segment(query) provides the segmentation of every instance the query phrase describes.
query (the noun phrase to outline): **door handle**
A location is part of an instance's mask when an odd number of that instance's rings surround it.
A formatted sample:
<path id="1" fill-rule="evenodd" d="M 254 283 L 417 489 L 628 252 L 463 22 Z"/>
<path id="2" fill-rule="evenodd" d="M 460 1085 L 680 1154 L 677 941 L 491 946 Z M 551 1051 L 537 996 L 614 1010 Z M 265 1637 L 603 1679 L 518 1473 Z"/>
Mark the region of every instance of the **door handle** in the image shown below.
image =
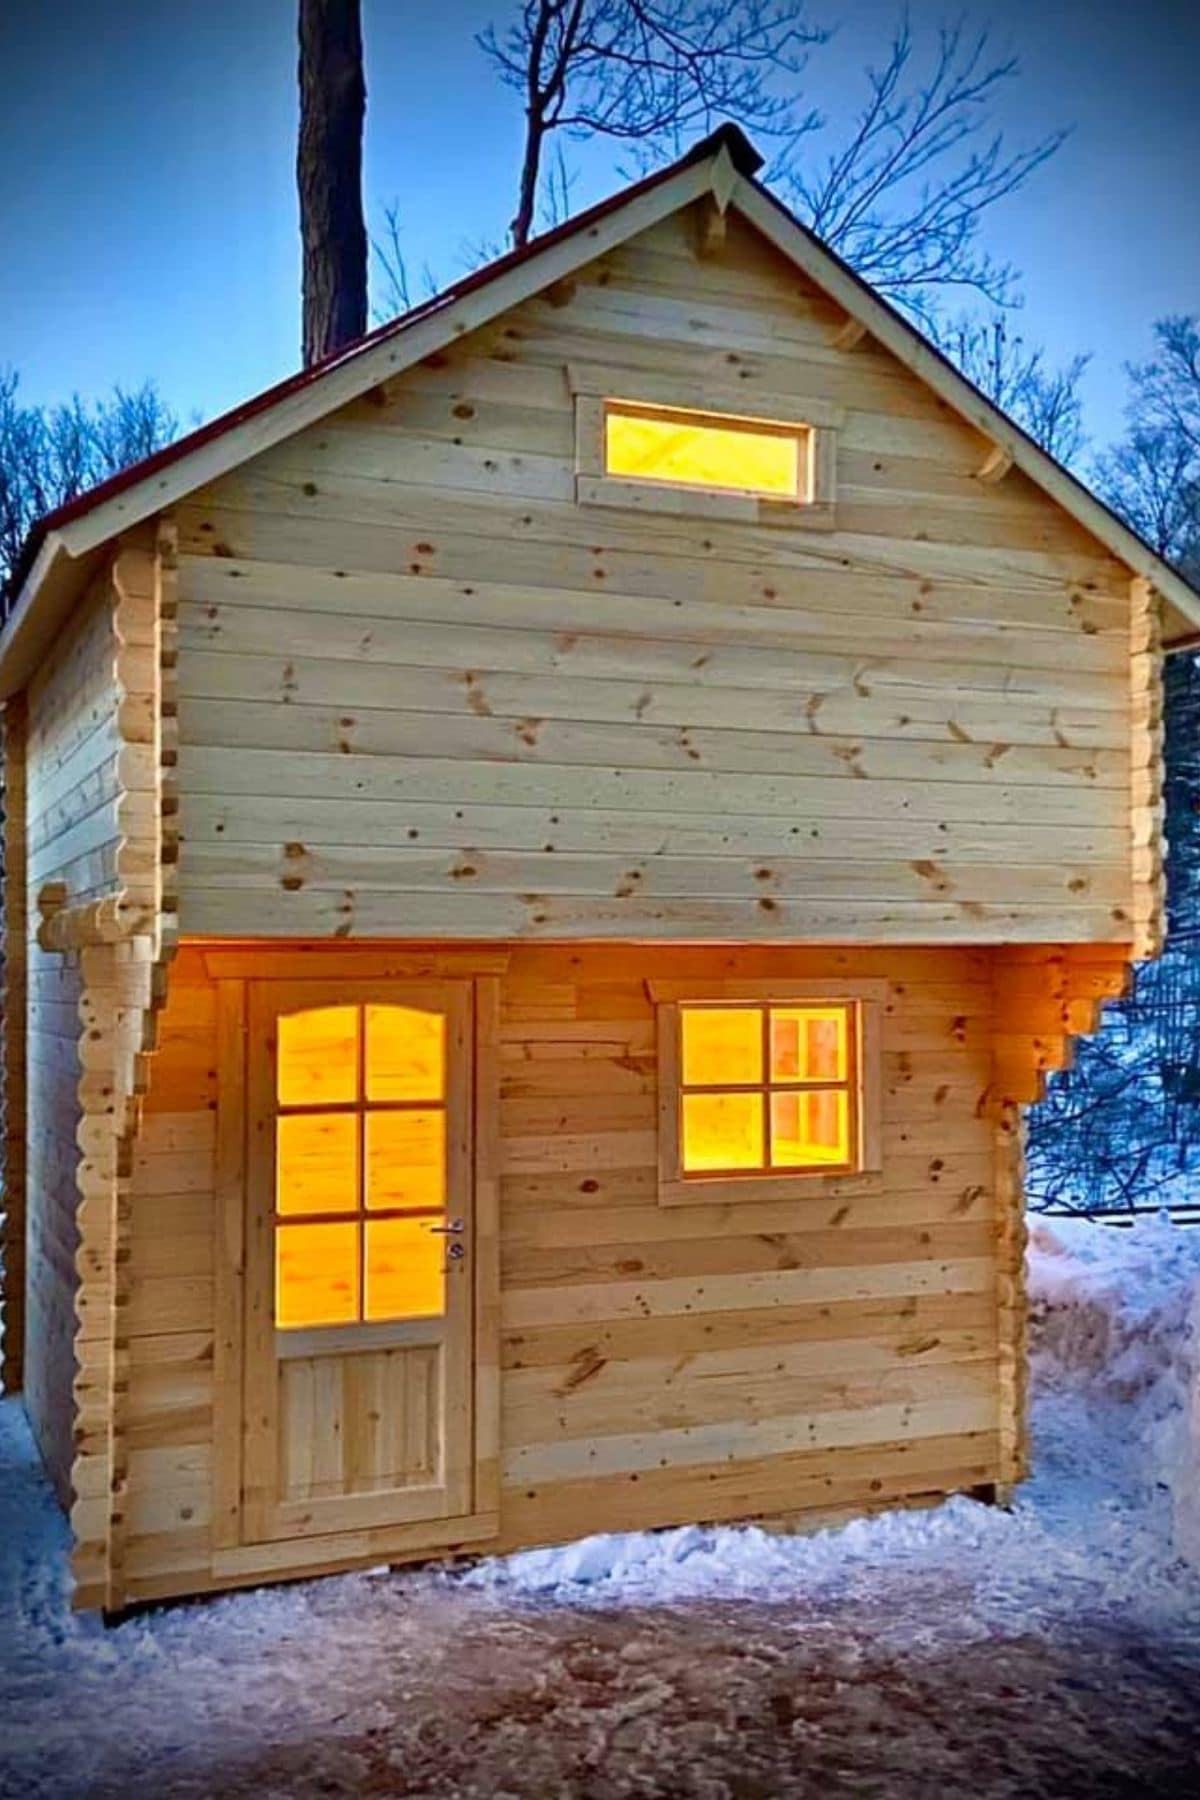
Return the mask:
<path id="1" fill-rule="evenodd" d="M 431 1233 L 452 1236 L 459 1236 L 465 1231 L 464 1219 L 456 1218 L 443 1225 L 429 1227 Z"/>

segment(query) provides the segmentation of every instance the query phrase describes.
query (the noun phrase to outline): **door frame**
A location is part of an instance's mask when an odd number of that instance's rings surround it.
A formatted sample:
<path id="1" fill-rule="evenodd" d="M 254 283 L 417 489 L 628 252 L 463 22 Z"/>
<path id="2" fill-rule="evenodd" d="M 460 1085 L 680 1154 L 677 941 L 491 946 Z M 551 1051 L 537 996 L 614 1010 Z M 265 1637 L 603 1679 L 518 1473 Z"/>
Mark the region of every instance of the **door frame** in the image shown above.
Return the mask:
<path id="1" fill-rule="evenodd" d="M 211 947 L 203 955 L 216 995 L 217 1089 L 214 1232 L 214 1362 L 212 1476 L 212 1539 L 215 1573 L 243 1577 L 261 1564 L 264 1573 L 400 1555 L 486 1541 L 499 1531 L 499 1403 L 500 1393 L 498 1044 L 500 981 L 508 960 L 506 953 L 402 950 L 314 945 L 301 948 L 247 943 Z M 470 1500 L 465 1511 L 424 1521 L 405 1521 L 289 1539 L 257 1539 L 248 1535 L 244 1497 L 243 1437 L 246 1307 L 248 1168 L 247 1148 L 249 983 L 275 980 L 412 981 L 439 979 L 469 982 L 473 990 L 472 1107 L 474 1229 L 471 1364 L 472 1419 Z"/>

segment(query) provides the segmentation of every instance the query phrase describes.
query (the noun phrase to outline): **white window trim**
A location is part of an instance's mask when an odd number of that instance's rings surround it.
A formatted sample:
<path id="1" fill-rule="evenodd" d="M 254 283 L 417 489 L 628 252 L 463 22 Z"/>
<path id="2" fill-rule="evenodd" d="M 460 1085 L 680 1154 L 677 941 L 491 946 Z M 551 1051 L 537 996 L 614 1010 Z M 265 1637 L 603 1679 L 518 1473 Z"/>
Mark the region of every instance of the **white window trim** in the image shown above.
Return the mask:
<path id="1" fill-rule="evenodd" d="M 796 528 L 829 530 L 835 526 L 837 432 L 844 420 L 844 410 L 827 402 L 596 365 L 568 364 L 567 373 L 575 411 L 575 491 L 578 504 Z M 605 402 L 613 401 L 802 427 L 810 434 L 810 498 L 798 500 L 722 492 L 695 486 L 672 486 L 607 475 L 605 465 Z"/>
<path id="2" fill-rule="evenodd" d="M 645 986 L 656 1011 L 658 1104 L 658 1201 L 664 1206 L 796 1200 L 831 1193 L 872 1193 L 882 1188 L 882 1077 L 881 1024 L 888 983 L 884 981 L 836 979 L 828 980 L 737 980 L 691 981 L 647 980 Z M 858 1008 L 858 1155 L 854 1169 L 833 1173 L 809 1170 L 739 1176 L 683 1175 L 679 1141 L 679 1100 L 681 1088 L 679 1011 L 681 1003 L 739 1002 L 856 1004 Z"/>

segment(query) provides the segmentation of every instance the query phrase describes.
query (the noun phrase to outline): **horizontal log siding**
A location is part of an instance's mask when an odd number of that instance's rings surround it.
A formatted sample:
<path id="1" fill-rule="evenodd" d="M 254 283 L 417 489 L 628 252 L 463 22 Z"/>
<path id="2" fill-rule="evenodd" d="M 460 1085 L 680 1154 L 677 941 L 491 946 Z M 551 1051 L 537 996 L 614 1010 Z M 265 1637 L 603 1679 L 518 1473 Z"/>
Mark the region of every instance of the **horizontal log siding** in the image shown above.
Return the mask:
<path id="1" fill-rule="evenodd" d="M 192 497 L 181 510 L 180 761 L 182 928 L 201 933 L 842 940 L 1129 940 L 1135 909 L 1131 816 L 1129 575 L 1021 475 L 979 482 L 986 445 L 869 339 L 850 352 L 833 348 L 837 312 L 735 218 L 721 257 L 694 254 L 694 220 L 682 214 L 595 263 L 585 272 Z M 770 412 L 771 395 L 842 408 L 835 531 L 577 506 L 568 364 L 603 365 L 626 395 L 645 373 L 731 387 L 746 411 Z"/>
<path id="2" fill-rule="evenodd" d="M 992 953 L 985 950 L 724 950 L 516 945 L 503 983 L 500 1076 L 502 1312 L 502 1541 L 525 1545 L 598 1529 L 876 1505 L 1001 1479 L 1015 1424 L 1004 1416 L 999 1332 L 1012 1332 L 1011 1231 L 996 1198 Z M 654 1022 L 645 977 L 883 977 L 884 1186 L 782 1202 L 661 1208 L 656 1187 Z M 198 947 L 186 944 L 172 965 L 129 1191 L 127 1494 L 123 1571 L 126 1597 L 143 1599 L 223 1585 L 210 1543 L 213 1485 L 213 1291 L 216 999 Z M 277 1549 L 262 1572 L 288 1573 Z"/>
<path id="3" fill-rule="evenodd" d="M 38 894 L 45 883 L 62 882 L 72 903 L 107 898 L 116 892 L 119 826 L 117 645 L 111 587 L 105 577 L 92 586 L 27 691 L 26 854 L 28 955 L 27 1106 L 27 1288 L 25 1402 L 45 1465 L 63 1505 L 69 1503 L 72 1486 L 78 1229 L 77 1225 L 81 1063 L 79 1046 L 82 979 L 78 957 L 42 951 L 37 944 Z M 107 1293 L 112 1271 L 97 1271 Z"/>

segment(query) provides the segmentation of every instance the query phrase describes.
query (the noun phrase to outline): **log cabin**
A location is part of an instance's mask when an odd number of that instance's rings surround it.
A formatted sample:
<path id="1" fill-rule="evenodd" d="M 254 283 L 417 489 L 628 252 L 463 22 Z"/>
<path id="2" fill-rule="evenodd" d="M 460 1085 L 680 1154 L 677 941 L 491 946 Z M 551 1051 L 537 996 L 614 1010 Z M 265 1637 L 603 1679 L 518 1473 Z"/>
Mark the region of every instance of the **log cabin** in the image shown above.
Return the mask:
<path id="1" fill-rule="evenodd" d="M 46 518 L 27 547 L 0 646 L 4 728 L 5 1364 L 73 1528 L 77 1604 L 105 1609 L 363 1565 L 550 1543 L 594 1530 L 753 1519 L 783 1528 L 963 1492 L 1002 1497 L 1026 1470 L 1020 1112 L 1161 936 L 1160 655 L 1200 626 L 1200 597 L 980 394 L 761 186 L 753 147 L 727 125 L 688 155 Z"/>

